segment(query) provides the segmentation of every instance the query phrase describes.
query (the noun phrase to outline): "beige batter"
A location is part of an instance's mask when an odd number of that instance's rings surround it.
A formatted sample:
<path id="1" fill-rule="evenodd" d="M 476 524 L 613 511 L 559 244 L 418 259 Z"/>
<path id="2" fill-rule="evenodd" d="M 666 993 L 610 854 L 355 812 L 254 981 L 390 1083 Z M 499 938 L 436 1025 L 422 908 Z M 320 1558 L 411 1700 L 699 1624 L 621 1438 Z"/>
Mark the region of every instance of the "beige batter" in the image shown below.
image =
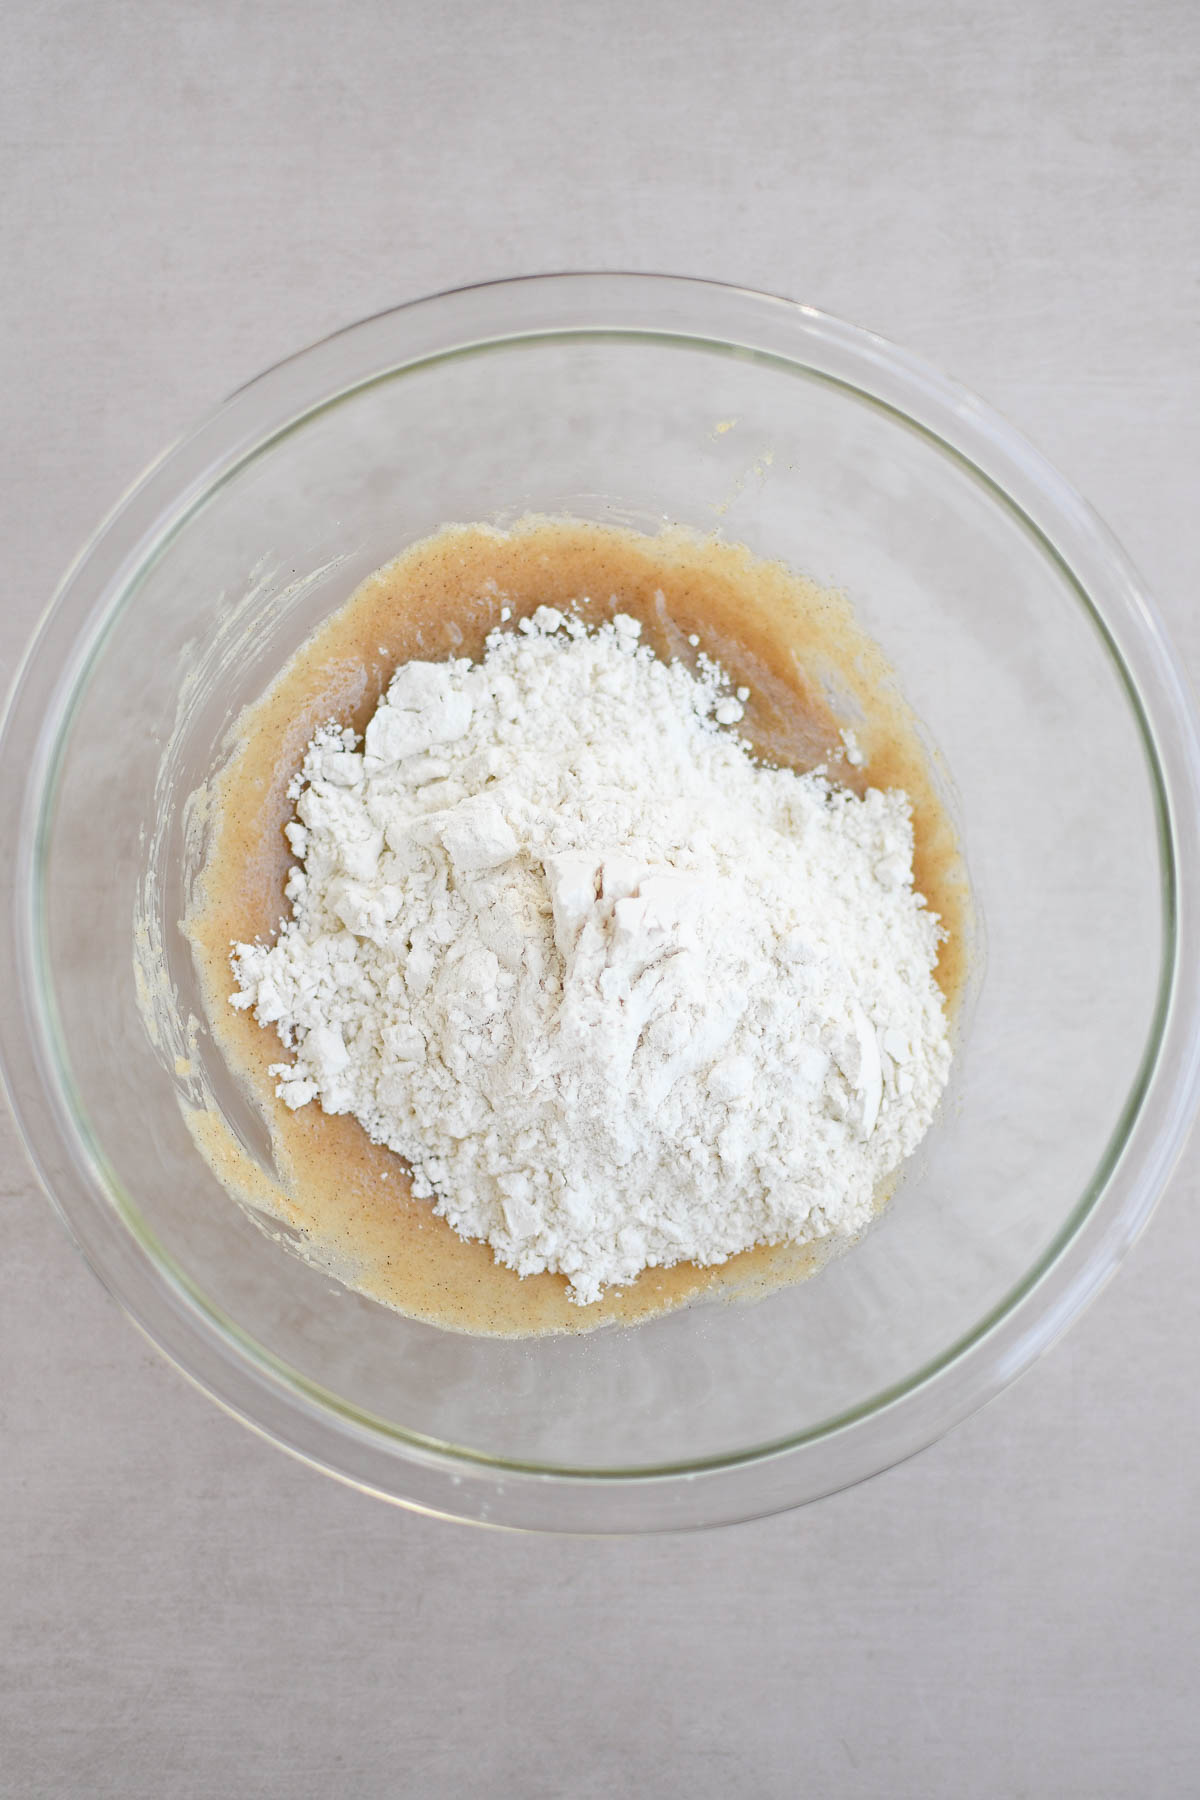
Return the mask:
<path id="1" fill-rule="evenodd" d="M 803 770 L 825 761 L 833 778 L 852 788 L 903 787 L 914 803 L 915 882 L 948 931 L 935 975 L 953 1015 L 966 974 L 967 886 L 961 856 L 911 713 L 900 699 L 881 653 L 856 626 L 846 600 L 734 546 L 674 530 L 652 537 L 593 523 L 528 520 L 503 534 L 482 526 L 454 527 L 418 544 L 373 576 L 319 629 L 239 722 L 237 747 L 211 786 L 207 856 L 186 927 L 194 949 L 214 1038 L 269 1124 L 278 1181 L 263 1176 L 214 1112 L 192 1115 L 193 1133 L 218 1176 L 240 1199 L 270 1211 L 302 1233 L 309 1253 L 366 1293 L 410 1315 L 456 1329 L 509 1336 L 585 1330 L 614 1321 L 631 1323 L 705 1295 L 758 1294 L 812 1272 L 829 1254 L 829 1246 L 762 1246 L 712 1268 L 653 1269 L 586 1309 L 566 1300 L 566 1278 L 548 1272 L 523 1279 L 494 1261 L 486 1244 L 464 1241 L 409 1190 L 406 1167 L 393 1153 L 372 1144 L 353 1117 L 325 1115 L 315 1103 L 292 1114 L 275 1096 L 267 1067 L 282 1056 L 276 1034 L 229 1006 L 231 943 L 271 937 L 288 911 L 282 889 L 292 859 L 281 829 L 293 814 L 286 790 L 316 727 L 333 717 L 362 731 L 397 665 L 414 657 L 478 656 L 506 605 L 514 621 L 546 603 L 597 621 L 619 610 L 637 616 L 657 653 L 693 663 L 699 646 L 752 692 L 741 729 L 764 758 Z M 852 724 L 866 760 L 860 769 L 845 760 L 838 726 Z"/>

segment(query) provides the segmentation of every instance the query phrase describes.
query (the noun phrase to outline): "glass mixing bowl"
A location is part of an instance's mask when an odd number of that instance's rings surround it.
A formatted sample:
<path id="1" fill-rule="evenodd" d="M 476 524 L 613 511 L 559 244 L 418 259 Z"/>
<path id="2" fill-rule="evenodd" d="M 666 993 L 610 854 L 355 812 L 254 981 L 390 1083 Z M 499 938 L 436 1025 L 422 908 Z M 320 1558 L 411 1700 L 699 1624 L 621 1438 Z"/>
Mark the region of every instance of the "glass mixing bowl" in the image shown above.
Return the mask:
<path id="1" fill-rule="evenodd" d="M 366 1489 L 419 1508 L 481 1522 L 582 1532 L 694 1526 L 787 1509 L 882 1469 L 932 1440 L 1019 1374 L 1097 1291 L 1146 1220 L 1179 1151 L 1197 1099 L 1197 729 L 1183 681 L 1135 575 L 1097 518 L 1025 442 L 969 395 L 890 345 L 805 307 L 735 289 L 668 278 L 584 274 L 522 280 L 449 293 L 372 318 L 282 363 L 242 390 L 161 460 L 120 504 L 69 572 L 16 681 L 4 730 L 3 830 L 15 871 L 5 896 L 3 1058 L 11 1099 L 42 1180 L 99 1277 L 178 1366 L 233 1412 L 300 1456 Z M 634 1328 L 522 1342 L 475 1338 L 417 1323 L 341 1286 L 269 1235 L 218 1186 L 183 1123 L 191 1055 L 211 1060 L 188 950 L 178 928 L 190 852 L 181 803 L 209 776 L 229 725 L 313 627 L 380 563 L 448 520 L 506 520 L 528 511 L 714 528 L 849 594 L 949 771 L 981 924 L 975 993 L 952 1088 L 920 1157 L 868 1238 L 814 1279 L 752 1304 L 705 1304 Z M 147 1033 L 135 985 L 133 935 L 135 911 L 174 996 Z M 250 1111 L 225 1080 L 230 1122 L 260 1154 Z"/>

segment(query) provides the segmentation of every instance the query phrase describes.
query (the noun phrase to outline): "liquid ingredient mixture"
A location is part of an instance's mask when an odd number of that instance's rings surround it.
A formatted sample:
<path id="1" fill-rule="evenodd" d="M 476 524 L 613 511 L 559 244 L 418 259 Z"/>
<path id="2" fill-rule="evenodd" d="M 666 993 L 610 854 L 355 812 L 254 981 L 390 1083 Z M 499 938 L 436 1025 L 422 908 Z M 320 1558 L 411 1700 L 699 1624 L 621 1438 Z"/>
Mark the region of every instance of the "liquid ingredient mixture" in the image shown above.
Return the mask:
<path id="1" fill-rule="evenodd" d="M 280 1185 L 272 1204 L 370 1292 L 439 1322 L 511 1333 L 646 1315 L 705 1289 L 777 1284 L 815 1265 L 813 1246 L 844 1241 L 863 1227 L 930 1121 L 950 1064 L 943 997 L 955 998 L 965 888 L 909 722 L 842 603 L 728 545 L 544 520 L 506 533 L 455 527 L 381 570 L 305 648 L 242 727 L 240 747 L 219 780 L 200 904 L 189 921 L 219 1039 L 271 1120 Z M 372 707 L 388 667 L 372 669 L 356 709 L 345 706 L 346 651 L 355 632 L 397 669 L 383 703 Z M 439 602 L 437 622 L 484 658 L 436 659 L 418 618 Z M 866 758 L 839 726 L 818 680 L 859 706 Z M 237 1159 L 210 1128 L 196 1134 L 231 1187 L 239 1187 Z M 259 1028 L 228 1014 L 230 939 L 237 941 L 235 1005 L 254 1010 Z M 283 736 L 289 748 L 266 795 L 260 753 Z M 260 1026 L 274 1026 L 295 1058 L 265 1056 Z M 914 826 L 917 870 L 950 935 L 913 888 Z M 902 773 L 912 798 L 871 785 Z M 339 1179 L 326 1159 L 354 1146 Z M 763 768 L 750 745 L 793 767 Z"/>

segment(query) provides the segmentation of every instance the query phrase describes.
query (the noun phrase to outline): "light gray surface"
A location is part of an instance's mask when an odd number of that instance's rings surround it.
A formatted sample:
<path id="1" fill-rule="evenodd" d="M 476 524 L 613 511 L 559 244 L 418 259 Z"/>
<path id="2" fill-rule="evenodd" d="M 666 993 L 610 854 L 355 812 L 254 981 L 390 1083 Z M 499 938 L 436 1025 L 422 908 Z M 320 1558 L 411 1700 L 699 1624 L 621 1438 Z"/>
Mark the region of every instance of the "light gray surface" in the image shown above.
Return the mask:
<path id="1" fill-rule="evenodd" d="M 157 8 L 95 3 L 6 9 L 0 70 L 4 430 L 0 650 L 7 669 L 74 548 L 144 462 L 201 410 L 267 362 L 362 314 L 449 284 L 552 267 L 621 266 L 701 274 L 787 292 L 884 332 L 959 375 L 1011 416 L 1097 504 L 1147 575 L 1194 676 L 1200 669 L 1200 508 L 1198 12 L 1191 0 L 1131 5 L 1018 0 L 988 16 L 970 4 L 613 3 L 313 5 L 212 3 Z M 798 1515 L 692 1539 L 597 1543 L 504 1538 L 410 1517 L 342 1489 L 259 1442 L 188 1388 L 126 1324 L 76 1257 L 32 1182 L 6 1118 L 0 1130 L 6 1252 L 0 1262 L 0 1786 L 3 1795 L 521 1795 L 1115 1796 L 1196 1792 L 1200 1777 L 1197 1407 L 1200 1145 L 1184 1161 L 1149 1235 L 1103 1300 L 1027 1381 L 912 1464 Z"/>

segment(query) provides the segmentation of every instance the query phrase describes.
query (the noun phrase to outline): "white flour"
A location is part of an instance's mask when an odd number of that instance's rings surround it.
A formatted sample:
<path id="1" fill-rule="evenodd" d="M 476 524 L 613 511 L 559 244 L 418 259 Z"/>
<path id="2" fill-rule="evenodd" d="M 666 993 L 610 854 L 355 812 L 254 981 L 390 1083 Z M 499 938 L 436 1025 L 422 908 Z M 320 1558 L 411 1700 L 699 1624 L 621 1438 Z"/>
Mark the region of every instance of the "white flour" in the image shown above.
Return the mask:
<path id="1" fill-rule="evenodd" d="M 743 709 L 708 663 L 696 675 L 639 647 L 637 622 L 621 616 L 596 631 L 545 607 L 519 630 L 493 634 L 484 660 L 401 666 L 358 747 L 354 734 L 327 726 L 309 748 L 289 837 L 299 861 L 286 889 L 294 910 L 274 946 L 238 945 L 234 1002 L 275 1028 L 296 1059 L 275 1069 L 286 1104 L 350 1113 L 413 1166 L 415 1191 L 518 1272 L 564 1271 L 580 1303 L 654 1265 L 718 1262 L 756 1243 L 850 1234 L 868 1223 L 878 1185 L 921 1140 L 946 1081 L 950 1054 L 940 994 L 931 976 L 940 928 L 911 885 L 912 834 L 906 797 L 871 790 L 861 800 L 815 776 L 760 768 L 733 730 Z"/>

